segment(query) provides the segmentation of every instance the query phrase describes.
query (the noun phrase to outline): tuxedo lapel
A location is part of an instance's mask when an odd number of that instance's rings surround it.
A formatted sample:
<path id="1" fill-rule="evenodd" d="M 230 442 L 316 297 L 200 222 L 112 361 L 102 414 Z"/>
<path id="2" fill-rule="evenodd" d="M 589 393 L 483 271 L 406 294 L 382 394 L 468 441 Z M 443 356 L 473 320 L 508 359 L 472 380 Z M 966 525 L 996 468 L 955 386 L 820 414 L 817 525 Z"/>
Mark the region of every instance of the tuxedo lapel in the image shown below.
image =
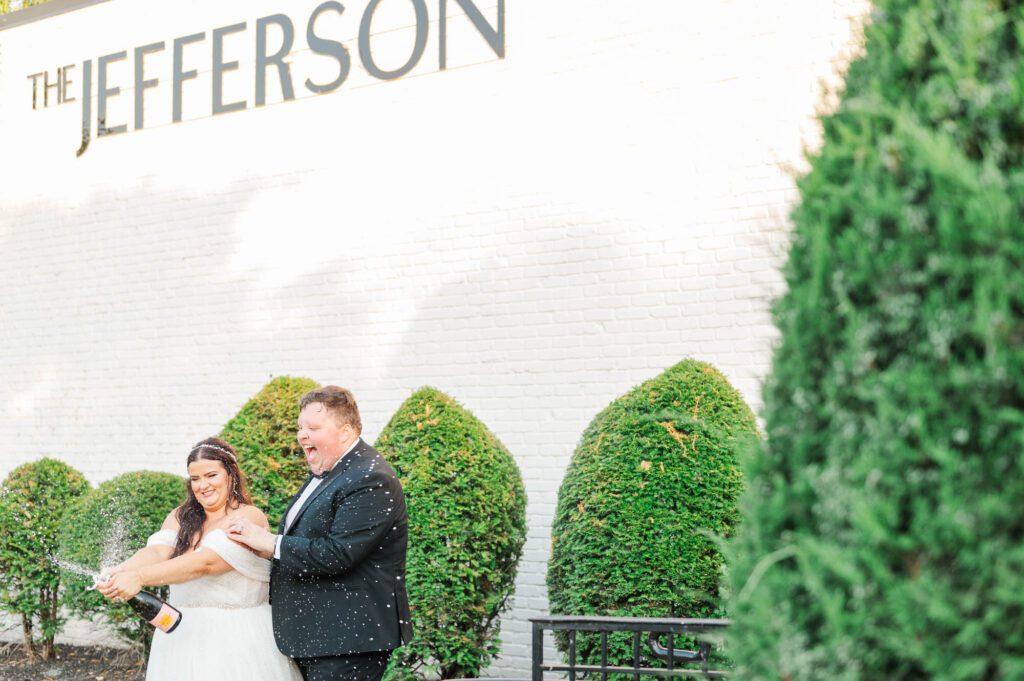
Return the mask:
<path id="1" fill-rule="evenodd" d="M 340 479 L 351 467 L 354 461 L 361 455 L 365 445 L 364 441 L 360 439 L 359 443 L 339 461 L 309 496 L 296 514 L 291 524 L 284 533 L 289 534 L 297 525 L 301 517 L 314 501 L 318 497 L 330 486 Z M 296 499 L 301 495 L 301 490 Z"/>

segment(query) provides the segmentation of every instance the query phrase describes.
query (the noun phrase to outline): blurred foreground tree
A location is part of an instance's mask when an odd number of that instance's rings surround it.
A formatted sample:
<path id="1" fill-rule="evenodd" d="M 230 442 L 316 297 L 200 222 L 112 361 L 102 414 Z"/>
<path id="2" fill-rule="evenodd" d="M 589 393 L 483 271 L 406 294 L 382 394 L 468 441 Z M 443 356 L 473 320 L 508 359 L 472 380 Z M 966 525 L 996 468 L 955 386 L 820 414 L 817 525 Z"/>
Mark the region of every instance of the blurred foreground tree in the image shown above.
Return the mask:
<path id="1" fill-rule="evenodd" d="M 851 65 L 839 109 L 823 119 L 824 144 L 802 181 L 786 275 L 788 290 L 774 308 L 781 336 L 765 391 L 766 444 L 746 470 L 748 487 L 731 565 L 734 625 L 729 650 L 743 679 L 1024 679 L 1024 513 L 1024 257 L 1024 2 L 1007 0 L 878 0 L 866 31 L 866 54 Z"/>

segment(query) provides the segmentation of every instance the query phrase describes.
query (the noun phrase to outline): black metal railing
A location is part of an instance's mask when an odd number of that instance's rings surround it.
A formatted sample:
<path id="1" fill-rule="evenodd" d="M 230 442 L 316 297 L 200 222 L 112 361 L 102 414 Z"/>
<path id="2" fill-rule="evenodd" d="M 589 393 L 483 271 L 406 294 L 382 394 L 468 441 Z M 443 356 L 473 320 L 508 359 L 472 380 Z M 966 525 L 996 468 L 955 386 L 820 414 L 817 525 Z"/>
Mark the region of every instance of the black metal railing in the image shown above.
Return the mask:
<path id="1" fill-rule="evenodd" d="M 641 675 L 660 677 L 677 677 L 724 678 L 728 676 L 727 671 L 710 669 L 712 647 L 715 639 L 720 639 L 730 620 L 714 619 L 606 617 L 601 616 L 549 616 L 532 619 L 532 681 L 544 681 L 544 672 L 568 672 L 568 681 L 577 681 L 577 676 L 608 681 L 609 675 L 631 675 L 634 681 L 639 681 Z M 608 664 L 608 635 L 616 632 L 632 632 L 632 666 L 614 666 Z M 554 632 L 565 631 L 567 638 L 567 664 L 545 663 L 543 659 L 545 630 Z M 595 633 L 599 636 L 600 664 L 581 664 L 577 659 L 576 639 L 579 632 Z M 675 649 L 675 639 L 678 635 L 697 640 L 697 650 Z M 641 638 L 647 634 L 648 657 L 664 661 L 664 667 L 650 666 L 641 652 Z M 662 637 L 667 641 L 662 645 Z"/>

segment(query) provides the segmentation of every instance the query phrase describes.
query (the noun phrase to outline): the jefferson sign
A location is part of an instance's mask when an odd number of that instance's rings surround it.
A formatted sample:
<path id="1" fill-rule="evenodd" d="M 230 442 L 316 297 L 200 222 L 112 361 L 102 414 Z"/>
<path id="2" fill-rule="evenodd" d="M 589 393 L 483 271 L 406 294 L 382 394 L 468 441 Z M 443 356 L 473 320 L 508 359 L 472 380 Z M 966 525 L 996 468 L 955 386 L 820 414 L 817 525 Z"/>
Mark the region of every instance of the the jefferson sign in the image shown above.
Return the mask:
<path id="1" fill-rule="evenodd" d="M 274 14 L 257 19 L 255 23 L 254 77 L 252 107 L 266 105 L 268 80 L 276 79 L 284 101 L 295 99 L 296 77 L 288 60 L 295 42 L 296 23 L 286 14 Z M 358 35 L 359 60 L 367 73 L 379 80 L 397 79 L 411 71 L 422 57 L 426 47 L 430 20 L 425 0 L 410 0 L 415 12 L 415 33 L 408 59 L 398 68 L 385 70 L 375 62 L 371 29 L 374 15 L 382 0 L 369 0 L 361 16 Z M 340 88 L 349 76 L 352 60 L 347 46 L 338 40 L 317 30 L 318 19 L 326 13 L 342 14 L 346 11 L 341 2 L 330 0 L 316 6 L 305 21 L 306 41 L 310 52 L 335 60 L 334 78 L 319 83 L 306 76 L 300 85 L 313 94 L 327 94 Z M 250 108 L 249 100 L 224 101 L 224 74 L 239 69 L 238 61 L 224 61 L 224 44 L 226 39 L 241 40 L 237 35 L 250 29 L 246 21 L 216 28 L 209 33 L 212 46 L 210 114 L 222 114 Z M 127 49 L 97 57 L 95 66 L 96 134 L 97 138 L 129 132 L 128 121 L 108 121 L 108 101 L 121 93 L 121 84 L 112 84 L 108 76 L 110 65 L 130 58 Z M 172 122 L 181 122 L 184 98 L 190 92 L 185 82 L 197 78 L 197 70 L 184 68 L 186 51 L 209 38 L 205 31 L 175 38 L 171 43 L 173 58 L 170 76 Z M 163 41 L 135 47 L 132 51 L 133 81 L 123 84 L 134 89 L 133 131 L 145 128 L 146 93 L 161 86 L 161 79 L 146 72 L 146 56 L 167 50 L 167 43 Z M 49 107 L 52 90 L 57 104 L 79 101 L 68 93 L 75 65 L 58 66 L 53 77 L 46 71 L 29 75 L 32 85 L 32 108 Z M 505 54 L 505 0 L 498 0 L 495 26 L 490 24 L 473 0 L 455 0 L 493 52 L 501 59 Z M 92 107 L 94 72 L 92 58 L 81 63 L 81 143 L 76 155 L 81 156 L 88 148 L 93 127 Z M 438 64 L 440 71 L 447 68 L 447 0 L 438 0 Z M 268 48 L 268 33 L 272 26 L 283 37 L 281 44 L 272 53 Z"/>

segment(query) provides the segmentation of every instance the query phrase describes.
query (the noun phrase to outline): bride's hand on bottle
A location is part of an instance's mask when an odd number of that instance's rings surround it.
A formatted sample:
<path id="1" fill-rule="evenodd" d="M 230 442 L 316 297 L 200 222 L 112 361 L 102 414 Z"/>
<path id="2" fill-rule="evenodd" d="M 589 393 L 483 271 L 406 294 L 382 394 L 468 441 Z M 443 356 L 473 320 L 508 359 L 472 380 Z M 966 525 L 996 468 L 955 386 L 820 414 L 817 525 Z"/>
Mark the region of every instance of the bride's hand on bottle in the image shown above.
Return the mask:
<path id="1" fill-rule="evenodd" d="M 115 566 L 103 568 L 99 574 L 93 578 L 95 588 L 102 584 L 109 581 L 113 576 L 123 571 L 123 563 L 122 563 Z"/>
<path id="2" fill-rule="evenodd" d="M 136 595 L 142 589 L 141 577 L 137 570 L 123 570 L 119 567 L 106 573 L 109 577 L 106 581 L 98 584 L 97 589 L 100 593 L 109 599 L 119 601 L 127 601 Z"/>

